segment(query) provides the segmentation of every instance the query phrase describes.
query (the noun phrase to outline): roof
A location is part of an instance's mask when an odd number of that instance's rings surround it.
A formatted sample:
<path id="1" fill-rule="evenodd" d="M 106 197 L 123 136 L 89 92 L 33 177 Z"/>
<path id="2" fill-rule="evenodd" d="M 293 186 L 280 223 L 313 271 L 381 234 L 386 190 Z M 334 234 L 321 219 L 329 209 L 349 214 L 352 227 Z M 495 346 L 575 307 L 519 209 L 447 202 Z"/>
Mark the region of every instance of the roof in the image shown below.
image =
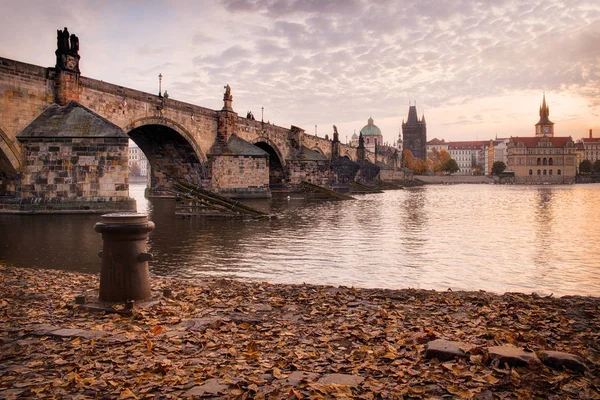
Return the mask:
<path id="1" fill-rule="evenodd" d="M 440 139 L 435 138 L 427 142 L 427 145 L 444 145 L 448 143 L 443 139 L 440 140 Z"/>
<path id="2" fill-rule="evenodd" d="M 72 101 L 65 106 L 60 106 L 57 104 L 53 104 L 45 110 L 22 131 L 17 136 L 17 138 L 127 138 L 128 136 L 121 128 L 85 107 L 74 101 Z"/>
<path id="3" fill-rule="evenodd" d="M 360 132 L 364 136 L 382 136 L 382 134 L 380 128 L 375 125 L 374 125 L 372 117 L 368 119 L 368 124 L 363 127 Z"/>
<path id="4" fill-rule="evenodd" d="M 231 151 L 231 155 L 256 156 L 268 157 L 268 153 L 260 148 L 246 141 L 235 134 L 235 133 L 231 135 L 227 144 L 230 151 Z"/>
<path id="5" fill-rule="evenodd" d="M 582 139 L 583 143 L 598 143 L 600 142 L 600 138 L 584 138 Z"/>
<path id="6" fill-rule="evenodd" d="M 489 145 L 489 141 L 455 141 L 453 142 L 447 142 L 449 150 L 459 149 L 460 150 L 469 150 L 482 149 Z"/>
<path id="7" fill-rule="evenodd" d="M 527 147 L 536 147 L 541 139 L 547 138 L 551 142 L 554 147 L 560 148 L 565 147 L 566 143 L 573 142 L 571 137 L 553 137 L 543 136 L 541 137 L 512 137 L 511 140 L 516 143 L 521 142 Z"/>

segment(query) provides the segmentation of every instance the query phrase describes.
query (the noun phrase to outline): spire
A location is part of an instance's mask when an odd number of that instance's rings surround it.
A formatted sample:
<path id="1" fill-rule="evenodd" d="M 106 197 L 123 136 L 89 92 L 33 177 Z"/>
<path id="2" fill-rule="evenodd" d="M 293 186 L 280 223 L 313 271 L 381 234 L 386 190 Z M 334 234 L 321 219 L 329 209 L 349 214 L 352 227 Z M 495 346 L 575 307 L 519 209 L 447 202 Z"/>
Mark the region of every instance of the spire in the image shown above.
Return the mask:
<path id="1" fill-rule="evenodd" d="M 374 121 L 372 118 L 372 116 L 370 116 L 368 120 L 368 124 L 371 125 L 373 125 Z"/>
<path id="2" fill-rule="evenodd" d="M 540 115 L 541 119 L 548 119 L 549 117 L 549 108 L 547 105 L 545 97 L 545 93 L 544 91 L 543 97 L 543 101 L 541 106 L 540 107 Z"/>
<path id="3" fill-rule="evenodd" d="M 425 123 L 423 122 L 425 122 L 425 117 L 423 112 L 421 122 Z"/>

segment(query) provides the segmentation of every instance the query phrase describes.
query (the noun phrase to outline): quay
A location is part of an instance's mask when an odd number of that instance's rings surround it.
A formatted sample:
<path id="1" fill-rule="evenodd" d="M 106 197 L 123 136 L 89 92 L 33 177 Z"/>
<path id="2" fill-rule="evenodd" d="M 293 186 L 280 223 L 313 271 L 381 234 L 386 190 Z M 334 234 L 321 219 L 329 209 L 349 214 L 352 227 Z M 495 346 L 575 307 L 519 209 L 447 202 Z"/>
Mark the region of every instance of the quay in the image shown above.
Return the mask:
<path id="1" fill-rule="evenodd" d="M 75 304 L 76 295 L 98 293 L 100 276 L 53 270 L 22 269 L 0 264 L 0 398 L 106 398 L 137 399 L 171 398 L 292 399 L 338 398 L 342 399 L 449 398 L 503 399 L 508 398 L 600 398 L 600 298 L 574 296 L 556 297 L 517 293 L 494 294 L 486 292 L 441 292 L 411 289 L 393 290 L 307 285 L 286 285 L 208 278 L 189 280 L 153 276 L 150 289 L 161 300 L 153 307 L 135 307 L 132 313 L 92 313 Z"/>

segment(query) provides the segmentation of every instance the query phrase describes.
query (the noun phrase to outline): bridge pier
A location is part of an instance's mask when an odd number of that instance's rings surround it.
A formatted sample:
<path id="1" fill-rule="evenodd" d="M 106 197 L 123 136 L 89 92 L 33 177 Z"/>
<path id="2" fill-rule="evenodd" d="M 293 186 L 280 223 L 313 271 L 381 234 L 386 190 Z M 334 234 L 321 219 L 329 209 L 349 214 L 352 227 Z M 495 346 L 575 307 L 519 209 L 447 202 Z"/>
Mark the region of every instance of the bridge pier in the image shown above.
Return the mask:
<path id="1" fill-rule="evenodd" d="M 55 104 L 46 110 L 20 133 L 17 138 L 24 148 L 25 160 L 16 198 L 12 202 L 12 211 L 27 213 L 81 212 L 99 212 L 136 210 L 135 200 L 129 198 L 127 151 L 128 147 L 128 137 L 120 128 L 75 102 L 70 102 L 67 106 L 61 107 Z"/>

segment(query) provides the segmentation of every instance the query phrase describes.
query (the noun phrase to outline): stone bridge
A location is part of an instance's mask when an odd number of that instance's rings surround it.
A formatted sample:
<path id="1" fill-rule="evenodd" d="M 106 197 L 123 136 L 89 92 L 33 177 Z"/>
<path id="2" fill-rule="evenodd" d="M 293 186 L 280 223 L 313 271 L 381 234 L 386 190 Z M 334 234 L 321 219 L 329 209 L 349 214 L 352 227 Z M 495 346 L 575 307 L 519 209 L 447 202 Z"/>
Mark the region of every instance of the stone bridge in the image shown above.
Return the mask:
<path id="1" fill-rule="evenodd" d="M 147 156 L 151 166 L 150 193 L 156 195 L 168 195 L 174 181 L 183 179 L 233 197 L 268 197 L 271 189 L 293 185 L 304 180 L 321 185 L 332 185 L 349 179 L 331 166 L 337 157 L 359 164 L 397 165 L 397 155 L 390 151 L 378 155 L 365 150 L 340 143 L 336 136 L 330 140 L 307 134 L 297 127 L 286 128 L 240 116 L 234 111 L 232 90 L 226 85 L 222 110 L 214 110 L 168 98 L 159 94 L 151 94 L 82 76 L 79 69 L 79 41 L 75 35 L 70 35 L 71 42 L 66 29 L 58 32 L 57 60 L 55 68 L 45 68 L 0 57 L 0 196 L 12 204 L 38 203 L 47 208 L 94 210 L 89 204 L 102 203 L 104 209 L 132 208 L 128 200 L 127 139 L 133 140 Z M 122 207 L 105 206 L 120 202 Z"/>

